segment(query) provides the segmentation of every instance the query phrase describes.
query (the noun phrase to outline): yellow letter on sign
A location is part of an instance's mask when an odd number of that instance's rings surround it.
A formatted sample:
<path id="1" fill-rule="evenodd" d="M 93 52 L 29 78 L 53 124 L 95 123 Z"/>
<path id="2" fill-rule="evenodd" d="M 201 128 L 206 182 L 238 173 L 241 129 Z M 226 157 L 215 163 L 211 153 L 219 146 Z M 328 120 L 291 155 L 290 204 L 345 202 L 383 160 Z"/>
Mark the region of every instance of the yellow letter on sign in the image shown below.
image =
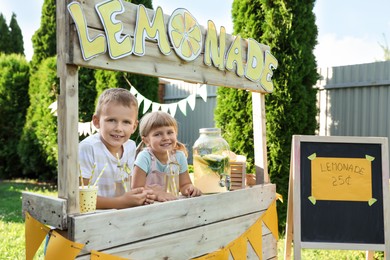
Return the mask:
<path id="1" fill-rule="evenodd" d="M 224 57 L 225 50 L 226 40 L 225 42 L 226 34 L 225 29 L 222 25 L 221 27 L 219 39 L 219 47 L 218 42 L 217 32 L 213 21 L 209 20 L 208 23 L 208 28 L 206 38 L 204 44 L 205 48 L 204 52 L 204 62 L 206 65 L 211 66 L 213 61 L 214 66 L 220 70 L 224 70 L 225 56 Z"/>
<path id="2" fill-rule="evenodd" d="M 129 35 L 121 36 L 123 29 L 122 22 L 115 20 L 116 15 L 120 14 L 124 12 L 124 7 L 121 1 L 117 0 L 107 0 L 109 1 L 102 2 L 96 5 L 95 8 L 105 29 L 108 40 L 109 52 L 111 59 L 118 59 L 132 54 L 132 42 Z"/>
<path id="3" fill-rule="evenodd" d="M 227 54 L 226 67 L 229 71 L 233 71 L 234 69 L 234 63 L 236 66 L 236 74 L 241 77 L 244 75 L 244 71 L 242 53 L 241 38 L 242 37 L 238 35 L 232 43 L 229 49 Z"/>
<path id="4" fill-rule="evenodd" d="M 158 7 L 156 11 L 152 22 L 150 22 L 147 14 L 146 9 L 143 5 L 139 5 L 138 8 L 136 23 L 135 35 L 134 54 L 141 56 L 145 55 L 145 38 L 157 40 L 161 52 L 165 55 L 169 55 L 171 51 L 170 46 L 165 28 L 163 13 L 161 7 Z"/>
<path id="5" fill-rule="evenodd" d="M 247 60 L 246 71 L 245 76 L 250 80 L 254 82 L 256 82 L 260 80 L 262 74 L 263 68 L 264 62 L 263 64 L 264 56 L 263 52 L 259 43 L 253 39 L 248 39 L 248 49 Z"/>
<path id="6" fill-rule="evenodd" d="M 77 30 L 80 43 L 80 46 L 84 61 L 85 60 L 89 60 L 100 54 L 106 53 L 106 43 L 104 34 L 99 34 L 95 37 L 91 39 L 89 36 L 86 20 L 81 5 L 77 2 L 72 2 L 67 6 L 70 13 L 75 23 Z"/>

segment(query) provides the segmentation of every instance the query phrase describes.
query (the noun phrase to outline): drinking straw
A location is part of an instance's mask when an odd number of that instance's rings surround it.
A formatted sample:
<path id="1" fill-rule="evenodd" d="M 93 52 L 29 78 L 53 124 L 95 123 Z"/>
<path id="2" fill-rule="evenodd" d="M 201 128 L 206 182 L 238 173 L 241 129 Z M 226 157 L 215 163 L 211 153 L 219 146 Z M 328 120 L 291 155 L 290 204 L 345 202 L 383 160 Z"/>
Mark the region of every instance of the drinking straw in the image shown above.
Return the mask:
<path id="1" fill-rule="evenodd" d="M 122 184 L 125 191 L 126 192 L 127 192 L 127 188 L 125 183 L 124 181 L 124 177 L 122 173 L 123 168 L 121 166 L 119 155 L 117 152 L 116 155 L 118 166 L 121 179 Z"/>
<path id="2" fill-rule="evenodd" d="M 91 176 L 90 177 L 88 183 L 88 188 L 90 188 L 90 185 L 95 172 L 96 164 L 96 162 L 95 162 L 92 168 Z"/>
<path id="3" fill-rule="evenodd" d="M 79 163 L 79 168 L 80 180 L 82 188 L 84 189 L 84 186 L 83 181 L 81 167 Z"/>
<path id="4" fill-rule="evenodd" d="M 172 168 L 172 165 L 179 165 L 175 162 L 171 161 L 170 155 L 168 150 L 167 152 L 168 157 L 168 161 L 169 174 L 168 183 L 168 187 L 177 197 L 178 193 L 177 186 L 176 184 L 175 177 L 176 174 Z"/>
<path id="5" fill-rule="evenodd" d="M 99 175 L 97 179 L 92 187 L 93 188 L 94 188 L 100 179 L 107 165 L 107 163 L 106 163 Z"/>

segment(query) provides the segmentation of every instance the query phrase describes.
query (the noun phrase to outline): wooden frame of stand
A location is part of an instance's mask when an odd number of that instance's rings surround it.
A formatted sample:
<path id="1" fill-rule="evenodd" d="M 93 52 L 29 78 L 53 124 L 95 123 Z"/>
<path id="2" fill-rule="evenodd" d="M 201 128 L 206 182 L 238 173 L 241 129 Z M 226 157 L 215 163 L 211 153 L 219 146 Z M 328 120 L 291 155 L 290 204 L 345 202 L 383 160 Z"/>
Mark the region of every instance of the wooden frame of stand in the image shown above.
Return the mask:
<path id="1" fill-rule="evenodd" d="M 58 100 L 58 149 L 59 153 L 58 178 L 58 199 L 27 192 L 23 193 L 23 211 L 28 213 L 42 223 L 50 225 L 61 231 L 68 239 L 87 244 L 78 258 L 88 258 L 91 249 L 134 259 L 187 259 L 209 253 L 224 247 L 251 226 L 268 208 L 276 199 L 275 185 L 270 183 L 267 172 L 267 160 L 265 124 L 264 91 L 258 88 L 257 83 L 252 83 L 243 77 L 239 77 L 232 72 L 222 71 L 202 64 L 202 54 L 192 63 L 184 62 L 174 55 L 167 56 L 158 52 L 156 41 L 146 41 L 146 55 L 113 60 L 107 53 L 86 61 L 83 57 L 76 28 L 66 7 L 71 2 L 67 0 L 57 0 L 57 72 L 60 79 L 60 92 Z M 115 70 L 183 80 L 198 83 L 223 86 L 252 91 L 255 151 L 255 158 L 257 185 L 250 188 L 200 197 L 121 210 L 98 211 L 90 214 L 79 214 L 78 177 L 78 67 Z M 77 1 L 87 17 L 89 33 L 93 36 L 104 33 L 104 29 L 94 9 L 99 0 Z M 263 223 L 262 228 L 263 259 L 277 259 L 277 240 Z M 125 24 L 123 32 L 133 36 L 136 13 L 138 6 L 127 2 L 122 2 L 127 15 L 119 14 Z M 257 256 L 248 243 L 248 258 Z M 231 35 L 226 35 L 226 44 L 231 44 L 235 38 Z M 151 19 L 156 13 L 152 10 L 146 10 Z M 240 39 L 242 46 L 247 48 L 247 42 Z M 261 45 L 264 51 L 270 51 L 267 46 Z M 165 24 L 170 16 L 164 15 Z M 205 36 L 205 28 L 201 33 Z"/>

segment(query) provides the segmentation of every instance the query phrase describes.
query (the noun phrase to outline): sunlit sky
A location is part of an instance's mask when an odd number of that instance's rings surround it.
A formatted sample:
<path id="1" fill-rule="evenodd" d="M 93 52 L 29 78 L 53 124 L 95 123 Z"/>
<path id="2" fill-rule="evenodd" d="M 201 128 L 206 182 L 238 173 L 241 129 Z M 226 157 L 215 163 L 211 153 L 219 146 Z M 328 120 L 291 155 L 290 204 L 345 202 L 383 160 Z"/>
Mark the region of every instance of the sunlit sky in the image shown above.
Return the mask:
<path id="1" fill-rule="evenodd" d="M 317 0 L 314 10 L 319 31 L 318 38 L 318 44 L 314 51 L 319 67 L 327 67 L 366 63 L 383 60 L 384 53 L 380 45 L 386 45 L 390 40 L 390 0 Z M 213 20 L 217 27 L 224 26 L 228 32 L 232 33 L 231 7 L 233 0 L 199 0 L 195 1 L 173 0 L 153 0 L 153 8 L 160 6 L 166 14 L 171 14 L 177 7 L 185 8 L 190 11 L 200 24 L 205 26 L 208 20 Z M 5 16 L 8 25 L 13 11 L 17 16 L 17 20 L 23 34 L 26 58 L 30 60 L 33 52 L 31 38 L 40 25 L 40 18 L 43 0 L 0 0 L 0 12 Z"/>

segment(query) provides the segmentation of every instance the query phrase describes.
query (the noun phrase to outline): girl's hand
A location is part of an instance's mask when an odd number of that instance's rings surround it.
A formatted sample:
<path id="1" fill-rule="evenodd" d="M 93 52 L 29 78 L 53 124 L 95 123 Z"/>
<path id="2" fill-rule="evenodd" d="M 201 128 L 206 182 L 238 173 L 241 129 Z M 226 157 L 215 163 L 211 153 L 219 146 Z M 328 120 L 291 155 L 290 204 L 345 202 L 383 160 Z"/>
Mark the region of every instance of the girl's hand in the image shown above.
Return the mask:
<path id="1" fill-rule="evenodd" d="M 184 188 L 183 188 L 181 193 L 185 196 L 190 197 L 194 197 L 201 196 L 202 194 L 202 192 L 197 188 L 193 185 L 191 184 L 186 185 Z"/>
<path id="2" fill-rule="evenodd" d="M 153 192 L 156 196 L 156 200 L 159 202 L 162 202 L 175 200 L 178 198 L 172 194 L 167 192 L 163 190 L 161 186 L 157 185 L 146 186 L 147 189 L 153 190 Z"/>

